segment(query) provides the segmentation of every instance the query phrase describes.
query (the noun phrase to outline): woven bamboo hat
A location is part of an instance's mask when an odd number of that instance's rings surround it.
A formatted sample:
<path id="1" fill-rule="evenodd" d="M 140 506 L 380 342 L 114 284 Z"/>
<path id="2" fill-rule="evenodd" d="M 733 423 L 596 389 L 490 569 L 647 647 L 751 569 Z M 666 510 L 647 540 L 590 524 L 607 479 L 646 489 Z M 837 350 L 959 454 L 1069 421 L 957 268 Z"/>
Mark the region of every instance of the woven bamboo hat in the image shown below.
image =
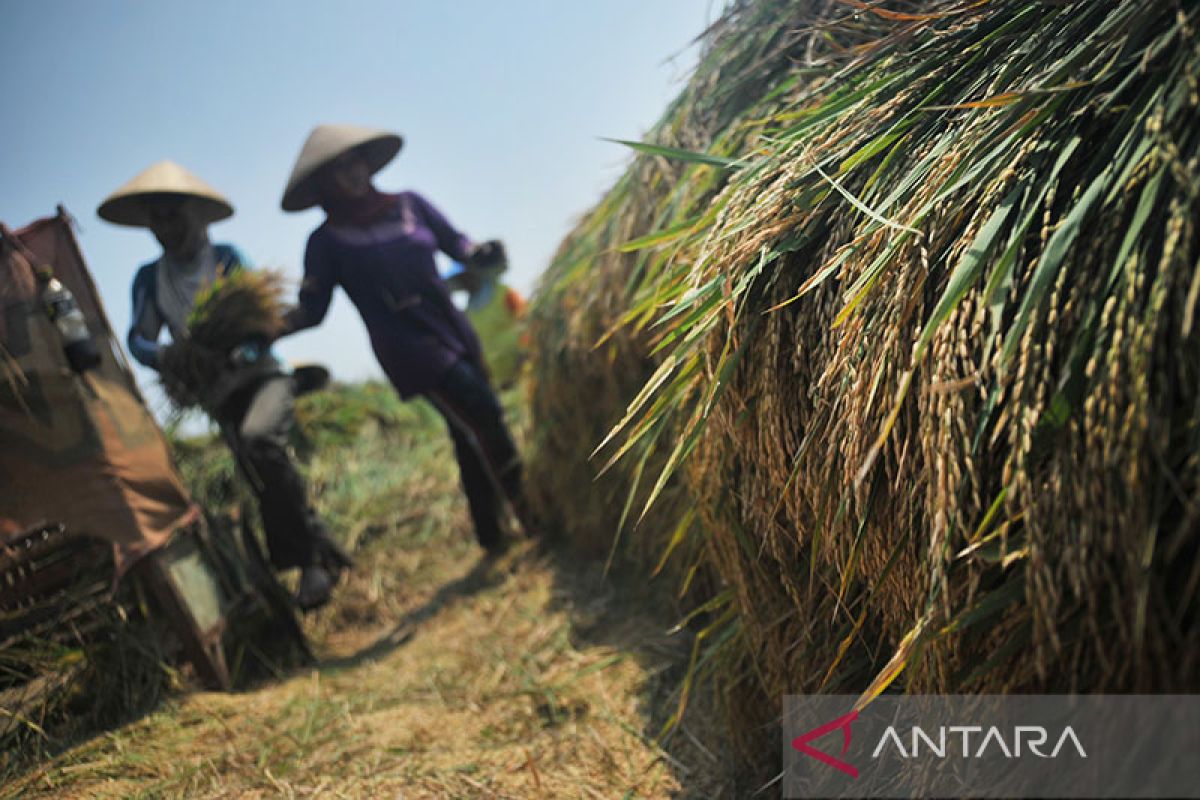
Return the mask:
<path id="1" fill-rule="evenodd" d="M 373 174 L 378 171 L 395 157 L 403 145 L 403 138 L 396 134 L 378 129 L 346 125 L 318 125 L 309 135 L 303 146 L 294 166 L 282 199 L 282 208 L 286 211 L 300 211 L 316 205 L 318 201 L 313 178 L 321 168 L 350 150 L 358 151 Z"/>
<path id="2" fill-rule="evenodd" d="M 98 216 L 112 223 L 129 226 L 149 227 L 149 206 L 157 200 L 186 198 L 191 200 L 201 221 L 206 225 L 231 216 L 234 210 L 229 201 L 211 186 L 175 162 L 165 160 L 154 164 L 141 172 L 106 198 L 97 209 Z"/>

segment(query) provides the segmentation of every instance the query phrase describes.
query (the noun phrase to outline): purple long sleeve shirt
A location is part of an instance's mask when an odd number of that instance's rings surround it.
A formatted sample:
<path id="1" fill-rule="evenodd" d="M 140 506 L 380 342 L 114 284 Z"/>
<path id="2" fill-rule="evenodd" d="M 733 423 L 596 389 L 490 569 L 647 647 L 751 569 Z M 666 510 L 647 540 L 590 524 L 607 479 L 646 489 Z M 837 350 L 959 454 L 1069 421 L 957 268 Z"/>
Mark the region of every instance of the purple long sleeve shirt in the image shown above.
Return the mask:
<path id="1" fill-rule="evenodd" d="M 340 285 L 360 312 L 379 364 L 404 399 L 433 389 L 450 367 L 463 357 L 481 365 L 483 359 L 479 340 L 464 314 L 455 307 L 436 266 L 435 253 L 440 250 L 459 262 L 467 258 L 472 245 L 431 203 L 413 191 L 392 195 L 393 205 L 386 217 L 366 227 L 335 225 L 327 220 L 309 236 L 305 257 L 305 274 L 297 306 L 288 315 L 289 333 L 318 325 L 326 314 L 335 287 Z"/>

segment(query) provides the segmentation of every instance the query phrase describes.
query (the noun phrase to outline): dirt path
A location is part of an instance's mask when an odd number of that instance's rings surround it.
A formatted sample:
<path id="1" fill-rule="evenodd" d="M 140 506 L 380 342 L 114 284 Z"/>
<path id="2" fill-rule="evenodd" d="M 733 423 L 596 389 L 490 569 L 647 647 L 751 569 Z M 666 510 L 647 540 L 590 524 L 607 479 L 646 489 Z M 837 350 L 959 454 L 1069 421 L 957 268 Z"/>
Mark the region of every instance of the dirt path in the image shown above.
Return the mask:
<path id="1" fill-rule="evenodd" d="M 678 616 L 650 589 L 601 578 L 599 564 L 525 541 L 494 562 L 485 561 L 472 536 L 450 443 L 435 412 L 418 404 L 400 404 L 389 387 L 367 384 L 308 397 L 299 409 L 313 446 L 307 473 L 318 510 L 354 553 L 357 562 L 330 607 L 303 620 L 320 663 L 240 693 L 179 692 L 145 716 L 79 743 L 0 787 L 0 798 L 404 797 L 599 798 L 682 796 L 705 798 L 740 794 L 725 783 L 727 754 L 714 718 L 692 701 L 684 722 L 659 747 L 654 740 L 675 706 L 691 645 L 686 634 L 667 635 Z M 213 506 L 232 467 L 220 442 L 180 447 L 185 477 L 194 495 Z M 513 418 L 521 419 L 521 407 L 509 397 Z"/>
<path id="2" fill-rule="evenodd" d="M 538 554 L 528 542 L 493 564 L 480 559 L 478 550 L 462 536 L 430 546 L 382 552 L 345 588 L 339 606 L 305 622 L 317 643 L 321 664 L 244 693 L 195 693 L 178 696 L 146 717 L 74 747 L 0 791 L 5 796 L 40 797 L 659 797 L 680 794 L 705 798 L 723 794 L 716 757 L 685 728 L 673 737 L 669 754 L 649 739 L 669 707 L 688 643 L 665 633 L 668 622 L 598 577 L 593 567 L 576 567 L 562 556 Z"/>

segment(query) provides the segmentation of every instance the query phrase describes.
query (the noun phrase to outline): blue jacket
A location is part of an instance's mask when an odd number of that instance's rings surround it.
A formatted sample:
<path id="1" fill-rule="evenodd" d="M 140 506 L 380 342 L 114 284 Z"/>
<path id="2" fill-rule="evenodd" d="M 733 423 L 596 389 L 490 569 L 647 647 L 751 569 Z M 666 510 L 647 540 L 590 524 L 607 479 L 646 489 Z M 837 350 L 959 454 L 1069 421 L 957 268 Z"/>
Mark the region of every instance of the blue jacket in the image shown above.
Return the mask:
<path id="1" fill-rule="evenodd" d="M 164 316 L 157 304 L 157 271 L 158 259 L 140 266 L 135 276 L 132 287 L 132 319 L 127 338 L 127 343 L 131 354 L 139 363 L 158 371 L 158 358 L 160 346 L 156 340 L 164 324 Z M 249 262 L 237 248 L 229 244 L 213 244 L 218 268 L 223 273 L 250 267 Z"/>

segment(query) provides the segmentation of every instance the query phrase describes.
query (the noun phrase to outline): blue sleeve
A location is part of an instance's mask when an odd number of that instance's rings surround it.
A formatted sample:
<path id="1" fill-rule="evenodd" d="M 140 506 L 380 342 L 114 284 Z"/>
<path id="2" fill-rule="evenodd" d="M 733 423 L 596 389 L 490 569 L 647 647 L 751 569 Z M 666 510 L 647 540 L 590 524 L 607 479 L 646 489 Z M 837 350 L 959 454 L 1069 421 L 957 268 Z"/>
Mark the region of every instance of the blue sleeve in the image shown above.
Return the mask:
<path id="1" fill-rule="evenodd" d="M 141 364 L 152 369 L 158 370 L 159 347 L 157 339 L 163 324 L 154 302 L 154 264 L 148 264 L 139 270 L 134 280 L 132 292 L 132 322 L 126 339 L 131 355 Z"/>
<path id="2" fill-rule="evenodd" d="M 232 244 L 223 243 L 214 245 L 217 261 L 221 274 L 227 274 L 242 269 L 253 269 L 253 265 L 241 250 Z"/>
<path id="3" fill-rule="evenodd" d="M 332 299 L 332 293 L 337 284 L 336 264 L 323 242 L 317 230 L 311 235 L 306 246 L 304 269 L 304 276 L 299 293 L 297 305 L 288 311 L 285 316 L 285 332 L 281 335 L 286 335 L 317 326 L 323 321 Z"/>

